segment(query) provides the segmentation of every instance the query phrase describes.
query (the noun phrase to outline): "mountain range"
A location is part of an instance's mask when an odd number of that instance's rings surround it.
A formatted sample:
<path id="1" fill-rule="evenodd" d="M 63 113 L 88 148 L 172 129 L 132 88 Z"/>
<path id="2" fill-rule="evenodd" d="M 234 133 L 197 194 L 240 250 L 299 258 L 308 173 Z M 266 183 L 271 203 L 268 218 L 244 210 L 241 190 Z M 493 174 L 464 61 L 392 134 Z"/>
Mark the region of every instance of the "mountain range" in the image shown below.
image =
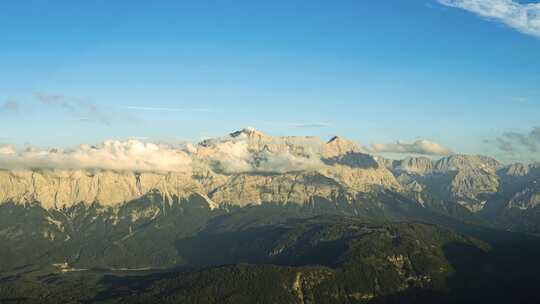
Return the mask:
<path id="1" fill-rule="evenodd" d="M 181 147 L 166 155 L 186 159 L 170 170 L 149 170 L 143 159 L 136 170 L 76 166 L 7 168 L 0 171 L 0 280 L 0 301 L 54 303 L 58 298 L 44 298 L 40 288 L 56 290 L 56 294 L 82 302 L 105 301 L 151 302 L 166 299 L 156 291 L 176 290 L 169 302 L 230 303 L 253 302 L 254 295 L 233 291 L 266 283 L 256 281 L 267 276 L 284 283 L 274 286 L 276 299 L 267 303 L 333 303 L 391 302 L 398 293 L 409 299 L 432 300 L 457 288 L 448 281 L 463 270 L 468 281 L 482 272 L 495 281 L 506 272 L 517 277 L 530 275 L 534 268 L 507 270 L 523 253 L 517 247 L 536 253 L 540 225 L 540 164 L 514 164 L 504 165 L 489 156 L 453 154 L 440 159 L 421 157 L 392 160 L 370 154 L 353 142 L 337 136 L 326 142 L 314 137 L 273 137 L 249 128 L 221 137 Z M 74 296 L 70 291 L 81 278 L 89 279 L 88 294 Z M 240 282 L 254 278 L 248 287 L 241 284 L 224 288 L 227 275 L 237 277 Z M 119 292 L 120 285 L 142 296 L 133 298 Z M 153 273 L 140 280 L 132 278 L 131 274 L 138 271 Z M 20 294 L 21 286 L 32 286 L 34 293 Z M 203 299 L 204 293 L 213 295 Z"/>

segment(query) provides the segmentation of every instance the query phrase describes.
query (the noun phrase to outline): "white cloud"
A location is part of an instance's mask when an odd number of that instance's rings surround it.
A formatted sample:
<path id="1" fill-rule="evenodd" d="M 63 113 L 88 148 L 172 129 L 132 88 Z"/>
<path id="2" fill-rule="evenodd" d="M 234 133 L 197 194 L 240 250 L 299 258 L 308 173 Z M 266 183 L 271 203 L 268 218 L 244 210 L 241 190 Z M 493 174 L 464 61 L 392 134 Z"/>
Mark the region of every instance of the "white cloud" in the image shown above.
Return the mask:
<path id="1" fill-rule="evenodd" d="M 318 170 L 327 166 L 322 160 L 329 146 L 318 137 L 273 137 L 265 135 L 253 129 L 245 129 L 225 137 L 206 140 L 196 146 L 185 142 L 170 144 L 149 143 L 134 139 L 124 141 L 108 140 L 96 146 L 84 145 L 69 150 L 55 149 L 46 150 L 34 148 L 18 151 L 12 146 L 0 145 L 0 169 L 102 169 L 126 171 L 189 172 L 195 169 L 206 168 L 226 174 L 249 173 L 282 173 Z M 410 144 L 403 143 L 391 144 L 377 144 L 365 149 L 372 153 L 388 152 L 412 154 L 446 155 L 452 152 L 442 145 L 423 140 Z"/>
<path id="2" fill-rule="evenodd" d="M 253 159 L 252 155 L 248 150 L 248 145 L 246 141 L 240 141 L 238 142 L 225 142 L 217 144 L 213 153 L 209 156 L 210 164 L 215 169 L 227 173 L 236 173 L 253 171 L 253 167 L 251 163 Z"/>
<path id="3" fill-rule="evenodd" d="M 198 157 L 206 157 L 208 154 L 208 162 L 215 170 L 227 173 L 247 173 L 251 172 L 268 173 L 282 173 L 315 170 L 324 166 L 321 160 L 322 151 L 324 143 L 318 139 L 309 137 L 268 137 L 259 133 L 253 129 L 246 129 L 243 131 L 235 133 L 228 137 L 209 140 L 205 142 L 205 147 L 199 151 Z"/>
<path id="4" fill-rule="evenodd" d="M 517 30 L 523 33 L 540 37 L 540 3 L 533 3 L 523 4 L 510 0 L 438 0 L 439 3 L 451 7 L 460 8 L 474 13 L 480 16 L 504 23 L 508 26 Z"/>
<path id="5" fill-rule="evenodd" d="M 366 148 L 369 152 L 376 153 L 390 153 L 411 154 L 434 155 L 448 155 L 453 153 L 450 149 L 440 144 L 436 143 L 426 140 L 418 140 L 413 143 L 405 143 L 399 142 L 395 144 L 374 144 Z"/>
<path id="6" fill-rule="evenodd" d="M 140 142 L 136 140 L 120 141 L 108 140 L 97 146 L 82 145 L 72 150 L 64 150 L 54 149 L 50 150 L 30 149 L 18 152 L 12 147 L 8 146 L 0 147 L 0 168 L 7 169 L 28 169 L 32 168 L 51 169 L 100 169 L 123 170 L 152 171 L 183 171 L 190 170 L 192 165 L 192 159 L 188 153 L 179 149 L 172 149 L 166 146 Z"/>
<path id="7" fill-rule="evenodd" d="M 314 170 L 323 166 L 320 156 L 321 148 L 315 138 L 303 138 L 287 137 L 281 138 L 265 137 L 262 141 L 242 134 L 236 137 L 232 136 L 210 140 L 205 146 L 195 146 L 189 143 L 162 144 L 148 143 L 134 139 L 124 141 L 108 140 L 96 146 L 92 146 L 84 144 L 72 150 L 53 149 L 49 150 L 30 148 L 23 151 L 18 151 L 12 146 L 0 146 L 0 169 L 100 169 L 136 171 L 179 172 L 191 171 L 196 167 L 210 168 L 227 174 L 242 173 L 281 173 Z"/>
<path id="8" fill-rule="evenodd" d="M 0 157 L 2 156 L 11 155 L 15 155 L 16 153 L 16 151 L 14 147 L 9 145 L 4 145 L 0 146 Z"/>

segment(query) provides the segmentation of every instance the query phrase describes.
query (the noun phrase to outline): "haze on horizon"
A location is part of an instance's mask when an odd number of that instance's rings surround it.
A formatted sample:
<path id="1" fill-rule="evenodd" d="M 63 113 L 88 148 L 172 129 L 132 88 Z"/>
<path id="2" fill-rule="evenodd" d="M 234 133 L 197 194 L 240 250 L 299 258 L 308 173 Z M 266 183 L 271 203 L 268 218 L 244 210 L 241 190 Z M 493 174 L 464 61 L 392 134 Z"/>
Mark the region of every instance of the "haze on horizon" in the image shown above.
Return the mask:
<path id="1" fill-rule="evenodd" d="M 345 1 L 338 3 L 298 0 L 267 3 L 211 1 L 98 1 L 74 3 L 70 1 L 24 1 L 0 4 L 0 67 L 0 155 L 8 155 L 27 147 L 58 148 L 73 147 L 81 143 L 93 145 L 110 139 L 173 143 L 219 137 L 249 125 L 271 135 L 313 135 L 326 139 L 338 135 L 354 140 L 367 147 L 380 147 L 377 152 L 402 157 L 412 154 L 441 155 L 460 153 L 489 155 L 505 162 L 540 162 L 540 3 L 531 1 L 491 0 L 449 0 L 379 1 L 364 3 Z"/>

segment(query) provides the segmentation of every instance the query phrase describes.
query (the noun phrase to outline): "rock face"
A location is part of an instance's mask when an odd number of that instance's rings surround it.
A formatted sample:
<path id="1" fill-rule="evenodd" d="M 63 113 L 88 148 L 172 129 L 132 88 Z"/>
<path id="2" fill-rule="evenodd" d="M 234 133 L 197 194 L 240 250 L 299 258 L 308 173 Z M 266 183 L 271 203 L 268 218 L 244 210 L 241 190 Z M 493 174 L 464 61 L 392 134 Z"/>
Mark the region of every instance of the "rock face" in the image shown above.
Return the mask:
<path id="1" fill-rule="evenodd" d="M 0 170 L 0 203 L 14 203 L 18 204 L 37 203 L 47 210 L 58 210 L 75 206 L 82 203 L 87 206 L 94 204 L 118 209 L 126 203 L 140 198 L 149 193 L 158 193 L 164 203 L 188 200 L 194 195 L 212 209 L 222 206 L 234 206 L 259 205 L 265 203 L 306 205 L 320 199 L 336 203 L 352 203 L 359 195 L 383 191 L 408 195 L 421 206 L 433 199 L 460 206 L 476 213 L 494 213 L 504 217 L 514 214 L 505 210 L 527 213 L 540 210 L 540 165 L 513 164 L 505 167 L 493 158 L 473 155 L 453 155 L 437 160 L 425 157 L 412 157 L 393 161 L 365 153 L 362 148 L 353 142 L 336 136 L 327 142 L 315 137 L 273 137 L 249 128 L 230 134 L 226 137 L 206 140 L 186 150 L 193 165 L 187 170 L 180 172 L 148 172 L 68 169 Z"/>
<path id="2" fill-rule="evenodd" d="M 210 198 L 219 204 L 226 204 L 244 206 L 248 204 L 259 204 L 266 202 L 282 204 L 289 203 L 305 204 L 315 197 L 322 197 L 332 200 L 341 193 L 345 192 L 344 187 L 334 180 L 318 173 L 314 172 L 309 174 L 287 174 L 267 176 L 257 175 L 236 175 L 228 179 L 226 183 L 211 191 Z"/>
<path id="3" fill-rule="evenodd" d="M 534 209 L 540 205 L 540 165 L 538 164 L 525 165 L 521 164 L 513 164 L 498 171 L 501 182 L 501 189 L 502 195 L 508 199 L 508 203 L 506 207 L 510 209 L 516 209 L 523 210 Z"/>
<path id="4" fill-rule="evenodd" d="M 90 204 L 95 203 L 110 207 L 117 207 L 155 190 L 161 193 L 165 201 L 171 201 L 175 198 L 185 198 L 195 193 L 208 198 L 209 204 L 215 206 L 229 204 L 241 206 L 266 202 L 304 204 L 316 197 L 322 197 L 330 200 L 339 194 L 347 193 L 350 197 L 360 192 L 368 192 L 379 188 L 399 191 L 401 187 L 391 172 L 377 162 L 372 156 L 358 152 L 359 148 L 353 143 L 337 137 L 327 143 L 315 137 L 271 137 L 252 129 L 243 129 L 224 138 L 203 141 L 195 149 L 192 156 L 200 165 L 194 167 L 192 171 L 163 173 L 113 171 L 105 170 L 36 170 L 0 171 L 0 202 L 13 202 L 17 203 L 38 202 L 46 209 L 68 207 L 80 203 Z"/>
<path id="5" fill-rule="evenodd" d="M 362 149 L 355 143 L 345 139 L 338 136 L 336 136 L 327 142 L 324 151 L 324 158 L 330 158 L 344 155 L 349 153 L 353 153 L 362 152 Z"/>
<path id="6" fill-rule="evenodd" d="M 453 200 L 472 211 L 476 212 L 481 210 L 485 207 L 486 201 L 485 197 L 497 192 L 499 187 L 499 180 L 497 172 L 502 166 L 499 162 L 489 157 L 469 155 L 453 155 L 436 161 L 423 157 L 411 158 L 407 158 L 401 161 L 396 161 L 393 165 L 393 170 L 401 184 L 407 189 L 414 192 L 419 192 L 428 191 L 437 198 L 445 200 Z"/>
<path id="7" fill-rule="evenodd" d="M 517 208 L 522 210 L 526 210 L 535 208 L 540 205 L 540 180 L 535 180 L 514 195 L 511 199 L 508 204 L 508 208 Z"/>
<path id="8" fill-rule="evenodd" d="M 114 206 L 137 198 L 155 189 L 160 191 L 166 197 L 178 196 L 183 197 L 191 193 L 201 191 L 201 186 L 194 179 L 183 174 L 172 173 L 164 175 L 149 173 L 119 172 L 107 171 L 73 171 L 37 170 L 35 171 L 0 171 L 0 201 L 5 202 L 13 202 L 20 203 L 37 201 L 45 208 L 60 208 L 64 206 L 70 206 L 81 202 L 90 204 L 95 202 L 107 206 Z"/>
<path id="9" fill-rule="evenodd" d="M 439 171 L 472 170 L 483 170 L 486 172 L 495 172 L 503 166 L 496 160 L 492 158 L 484 156 L 474 155 L 453 155 L 441 159 L 435 163 L 435 170 Z"/>
<path id="10" fill-rule="evenodd" d="M 536 224 L 540 219 L 540 164 L 527 165 L 523 164 L 513 164 L 504 166 L 494 159 L 482 156 L 453 155 L 436 161 L 424 157 L 406 159 L 392 162 L 390 168 L 405 191 L 414 193 L 417 200 L 421 203 L 426 195 L 445 201 L 450 201 L 484 217 L 489 221 L 500 223 L 507 229 L 525 231 L 536 232 L 540 229 L 540 225 Z"/>
<path id="11" fill-rule="evenodd" d="M 432 160 L 426 157 L 409 157 L 399 161 L 395 161 L 392 165 L 394 170 L 399 172 L 412 173 L 420 175 L 429 174 L 433 172 L 435 164 Z"/>

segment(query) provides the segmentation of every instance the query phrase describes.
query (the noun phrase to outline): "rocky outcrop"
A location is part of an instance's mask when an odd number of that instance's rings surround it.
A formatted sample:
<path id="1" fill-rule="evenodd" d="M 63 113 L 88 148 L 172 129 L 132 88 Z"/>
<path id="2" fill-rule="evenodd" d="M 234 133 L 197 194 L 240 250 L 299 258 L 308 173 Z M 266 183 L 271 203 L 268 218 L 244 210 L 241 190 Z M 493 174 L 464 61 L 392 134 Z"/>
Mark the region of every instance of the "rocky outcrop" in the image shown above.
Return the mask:
<path id="1" fill-rule="evenodd" d="M 287 203 L 308 204 L 315 198 L 323 198 L 332 201 L 338 198 L 346 203 L 360 193 L 367 193 L 383 189 L 398 192 L 412 192 L 414 197 L 423 197 L 428 194 L 436 199 L 453 202 L 475 212 L 482 211 L 495 197 L 499 206 L 525 210 L 539 206 L 540 191 L 534 182 L 540 182 L 540 165 L 515 164 L 504 167 L 496 160 L 485 156 L 467 155 L 453 155 L 437 160 L 424 157 L 412 157 L 394 161 L 364 153 L 362 148 L 353 142 L 337 136 L 326 142 L 316 137 L 271 137 L 250 127 L 224 137 L 206 140 L 185 150 L 192 162 L 190 169 L 178 172 L 140 172 L 130 171 L 66 169 L 0 170 L 0 203 L 9 202 L 21 203 L 38 202 L 47 209 L 68 207 L 80 203 L 89 204 L 96 203 L 109 207 L 116 207 L 155 191 L 160 194 L 165 202 L 186 198 L 194 194 L 204 198 L 209 206 L 261 204 L 267 202 L 283 204 Z"/>
<path id="2" fill-rule="evenodd" d="M 502 164 L 496 160 L 490 157 L 483 156 L 477 155 L 464 155 L 456 154 L 443 158 L 439 160 L 435 163 L 435 170 L 444 172 L 448 171 L 475 170 L 482 170 L 486 172 L 494 173 L 503 166 Z"/>
<path id="3" fill-rule="evenodd" d="M 399 191 L 401 187 L 391 172 L 370 155 L 362 153 L 357 145 L 338 136 L 326 143 L 317 137 L 271 137 L 251 128 L 247 128 L 222 138 L 205 140 L 196 147 L 189 148 L 194 165 L 191 169 L 181 172 L 144 172 L 101 170 L 0 170 L 0 202 L 39 202 L 45 209 L 68 207 L 78 203 L 90 204 L 95 203 L 105 206 L 116 207 L 153 191 L 159 192 L 165 201 L 188 197 L 194 193 L 207 198 L 211 205 L 231 204 L 236 205 L 259 204 L 266 202 L 303 204 L 309 202 L 316 196 L 331 200 L 337 197 L 353 196 L 359 192 L 367 192 L 382 188 Z"/>
<path id="4" fill-rule="evenodd" d="M 422 192 L 427 191 L 432 195 L 439 199 L 446 200 L 451 200 L 474 212 L 482 211 L 486 204 L 487 197 L 498 192 L 500 183 L 497 171 L 501 169 L 502 165 L 494 159 L 485 156 L 467 155 L 453 155 L 434 161 L 425 157 L 412 157 L 399 161 L 395 161 L 391 169 L 397 177 L 402 186 L 406 189 L 413 192 Z"/>
<path id="5" fill-rule="evenodd" d="M 155 173 L 120 172 L 100 170 L 93 171 L 73 170 L 36 170 L 10 171 L 2 170 L 0 174 L 0 201 L 20 203 L 29 202 L 40 202 L 44 208 L 60 208 L 64 206 L 70 206 L 81 202 L 90 204 L 95 202 L 107 206 L 115 206 L 135 199 L 155 189 L 160 191 L 166 199 L 173 196 L 185 197 L 194 192 L 204 192 L 203 186 L 189 175 L 182 173 L 159 174 Z"/>
<path id="6" fill-rule="evenodd" d="M 355 143 L 338 136 L 335 136 L 326 143 L 323 154 L 323 157 L 327 158 L 331 158 L 348 154 L 349 153 L 355 153 L 362 152 L 362 149 Z"/>
<path id="7" fill-rule="evenodd" d="M 509 208 L 515 208 L 519 209 L 524 210 L 532 209 L 538 207 L 540 204 L 540 180 L 538 181 L 534 181 L 526 187 L 514 195 L 509 202 L 507 206 Z"/>
<path id="8" fill-rule="evenodd" d="M 434 162 L 430 159 L 426 157 L 409 157 L 402 160 L 396 161 L 393 165 L 393 169 L 398 172 L 411 173 L 421 175 L 429 174 L 433 172 L 434 168 Z"/>

